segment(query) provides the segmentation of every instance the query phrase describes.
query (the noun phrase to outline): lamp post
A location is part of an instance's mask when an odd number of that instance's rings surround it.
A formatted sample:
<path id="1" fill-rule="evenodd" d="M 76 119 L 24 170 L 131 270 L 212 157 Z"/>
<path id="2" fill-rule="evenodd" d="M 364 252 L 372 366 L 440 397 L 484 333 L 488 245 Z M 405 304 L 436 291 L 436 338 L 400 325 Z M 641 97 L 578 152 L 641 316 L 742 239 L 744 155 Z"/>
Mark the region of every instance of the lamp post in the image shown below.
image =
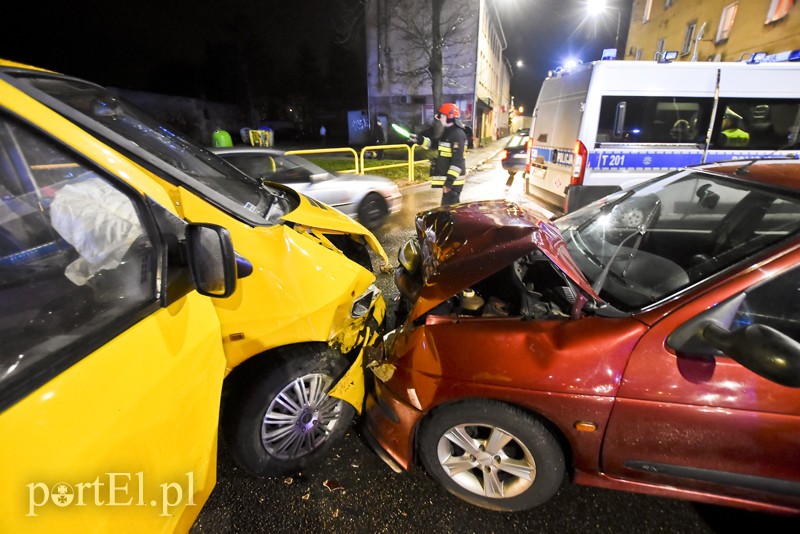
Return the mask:
<path id="1" fill-rule="evenodd" d="M 610 7 L 607 4 L 606 0 L 587 0 L 587 7 L 591 16 L 598 16 L 609 10 L 615 11 L 617 16 L 617 21 L 615 39 L 614 45 L 618 55 L 619 53 L 619 41 L 621 25 L 621 12 L 618 8 Z M 624 60 L 624 53 L 623 58 Z"/>

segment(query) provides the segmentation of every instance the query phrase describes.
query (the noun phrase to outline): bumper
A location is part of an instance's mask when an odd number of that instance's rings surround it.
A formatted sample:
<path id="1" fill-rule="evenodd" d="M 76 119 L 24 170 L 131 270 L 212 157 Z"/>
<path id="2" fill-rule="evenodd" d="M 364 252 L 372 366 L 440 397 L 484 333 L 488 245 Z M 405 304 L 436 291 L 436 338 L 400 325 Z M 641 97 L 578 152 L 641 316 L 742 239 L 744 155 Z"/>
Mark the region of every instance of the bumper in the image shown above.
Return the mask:
<path id="1" fill-rule="evenodd" d="M 363 429 L 368 442 L 375 452 L 396 471 L 400 469 L 409 470 L 414 464 L 414 450 L 415 432 L 418 424 L 423 417 L 423 413 L 394 395 L 380 380 L 373 378 L 372 382 L 374 386 L 366 396 Z"/>
<path id="2" fill-rule="evenodd" d="M 386 197 L 389 214 L 394 214 L 400 212 L 402 208 L 402 195 L 399 191 L 395 194 L 387 198 Z"/>
<path id="3" fill-rule="evenodd" d="M 386 305 L 382 295 L 378 292 L 374 296 L 369 308 L 369 312 L 356 323 L 358 327 L 352 326 L 349 334 L 358 336 L 352 351 L 358 350 L 357 356 L 343 377 L 334 386 L 328 394 L 332 397 L 340 399 L 352 405 L 360 415 L 363 406 L 365 393 L 365 381 L 364 360 L 365 352 L 371 349 L 381 351 L 380 345 L 381 339 L 381 326 L 385 317 Z M 350 336 L 341 336 L 345 339 Z"/>

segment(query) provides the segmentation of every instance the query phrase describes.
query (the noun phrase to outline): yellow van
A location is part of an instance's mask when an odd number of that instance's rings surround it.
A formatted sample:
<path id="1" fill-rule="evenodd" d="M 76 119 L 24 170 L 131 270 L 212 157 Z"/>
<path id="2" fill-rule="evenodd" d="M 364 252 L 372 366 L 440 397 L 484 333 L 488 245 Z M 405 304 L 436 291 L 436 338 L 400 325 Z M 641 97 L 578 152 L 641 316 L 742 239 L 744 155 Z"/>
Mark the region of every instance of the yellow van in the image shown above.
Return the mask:
<path id="1" fill-rule="evenodd" d="M 371 253 L 388 263 L 380 243 L 366 228 L 338 211 L 283 186 L 253 179 L 171 128 L 134 108 L 102 87 L 83 80 L 11 64 L 0 67 L 0 79 L 72 121 L 137 164 L 168 196 L 177 213 L 187 221 L 217 224 L 229 229 L 238 253 L 252 264 L 252 274 L 242 279 L 231 298 L 215 301 L 229 373 L 224 387 L 221 428 L 233 458 L 248 472 L 260 476 L 299 470 L 325 454 L 335 439 L 344 432 L 363 399 L 363 376 L 360 357 L 365 347 L 377 340 L 386 307 L 373 275 Z"/>
<path id="2" fill-rule="evenodd" d="M 231 238 L 223 228 L 209 225 L 188 225 L 178 217 L 168 194 L 137 165 L 6 82 L 0 81 L 0 406 L 0 532 L 142 532 L 187 531 L 215 485 L 219 404 L 226 364 L 221 341 L 219 320 L 207 295 L 223 297 L 234 293 L 236 268 Z"/>

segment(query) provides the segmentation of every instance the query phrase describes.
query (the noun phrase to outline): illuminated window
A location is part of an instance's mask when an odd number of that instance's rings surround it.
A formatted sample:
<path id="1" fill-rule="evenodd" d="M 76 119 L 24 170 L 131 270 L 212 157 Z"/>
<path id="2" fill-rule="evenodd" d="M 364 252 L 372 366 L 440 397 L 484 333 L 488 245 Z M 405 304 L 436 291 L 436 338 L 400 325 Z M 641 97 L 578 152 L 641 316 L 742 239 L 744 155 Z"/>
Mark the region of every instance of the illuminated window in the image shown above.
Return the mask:
<path id="1" fill-rule="evenodd" d="M 765 22 L 765 24 L 777 21 L 785 17 L 794 4 L 794 0 L 772 0 Z"/>
<path id="2" fill-rule="evenodd" d="M 719 27 L 715 40 L 716 44 L 725 41 L 729 38 L 730 34 L 738 7 L 738 2 L 734 2 L 724 7 L 722 13 L 720 20 Z"/>

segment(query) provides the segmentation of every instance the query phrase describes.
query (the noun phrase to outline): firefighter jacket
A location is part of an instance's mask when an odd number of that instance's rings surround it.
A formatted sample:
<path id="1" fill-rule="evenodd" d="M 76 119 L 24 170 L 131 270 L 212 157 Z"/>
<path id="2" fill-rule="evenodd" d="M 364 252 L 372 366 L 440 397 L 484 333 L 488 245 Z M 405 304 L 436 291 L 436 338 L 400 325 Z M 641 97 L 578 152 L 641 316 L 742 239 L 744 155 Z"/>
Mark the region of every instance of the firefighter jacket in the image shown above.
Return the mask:
<path id="1" fill-rule="evenodd" d="M 466 173 L 465 150 L 467 139 L 464 129 L 454 124 L 445 128 L 441 137 L 436 142 L 424 137 L 422 145 L 425 149 L 434 149 L 438 152 L 437 157 L 432 163 L 431 172 L 433 188 L 447 187 L 460 192 L 464 186 Z"/>

